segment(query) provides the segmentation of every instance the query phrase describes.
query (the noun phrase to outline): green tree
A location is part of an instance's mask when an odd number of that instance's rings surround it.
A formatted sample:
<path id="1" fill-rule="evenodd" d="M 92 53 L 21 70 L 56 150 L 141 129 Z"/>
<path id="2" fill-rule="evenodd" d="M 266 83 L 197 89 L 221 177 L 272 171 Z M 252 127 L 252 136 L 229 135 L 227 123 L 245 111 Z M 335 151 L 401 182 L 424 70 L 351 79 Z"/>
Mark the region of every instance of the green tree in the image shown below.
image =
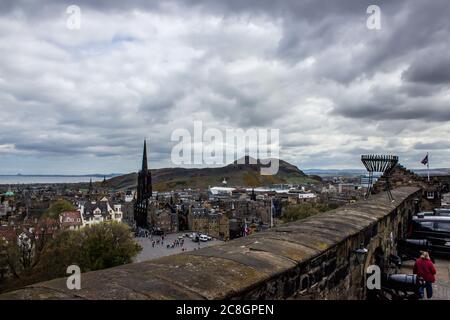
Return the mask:
<path id="1" fill-rule="evenodd" d="M 43 250 L 38 268 L 38 273 L 44 274 L 46 278 L 64 276 L 68 266 L 74 264 L 79 266 L 83 272 L 108 268 L 124 264 L 131 263 L 133 259 L 142 249 L 135 241 L 129 227 L 124 224 L 116 222 L 105 222 L 86 227 L 77 231 L 69 230 L 60 232 L 50 244 Z"/>
<path id="2" fill-rule="evenodd" d="M 77 230 L 68 230 L 60 231 L 55 234 L 54 238 L 46 243 L 39 255 L 33 254 L 36 260 L 32 262 L 28 268 L 23 268 L 20 262 L 20 251 L 16 244 L 8 248 L 8 253 L 6 262 L 9 269 L 14 272 L 14 279 L 12 279 L 2 288 L 9 290 L 38 282 L 66 276 L 67 267 L 71 265 L 78 265 L 82 272 L 92 271 L 116 266 L 124 264 L 131 263 L 133 259 L 143 248 L 135 242 L 130 228 L 126 224 L 115 222 L 104 222 Z"/>
<path id="3" fill-rule="evenodd" d="M 50 206 L 50 208 L 45 211 L 43 215 L 44 219 L 46 217 L 53 219 L 59 219 L 60 212 L 61 213 L 67 211 L 75 211 L 76 209 L 73 204 L 68 201 L 64 200 L 58 200 Z"/>

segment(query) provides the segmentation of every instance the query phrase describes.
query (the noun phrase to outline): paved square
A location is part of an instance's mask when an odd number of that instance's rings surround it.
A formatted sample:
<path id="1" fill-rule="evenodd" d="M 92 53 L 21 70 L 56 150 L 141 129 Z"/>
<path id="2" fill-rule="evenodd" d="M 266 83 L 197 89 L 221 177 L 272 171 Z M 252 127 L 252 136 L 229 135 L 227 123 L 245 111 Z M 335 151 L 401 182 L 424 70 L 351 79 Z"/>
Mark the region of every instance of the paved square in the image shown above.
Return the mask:
<path id="1" fill-rule="evenodd" d="M 134 239 L 143 247 L 143 250 L 138 254 L 134 260 L 134 262 L 141 262 L 161 257 L 166 256 L 182 253 L 184 247 L 185 251 L 192 251 L 197 249 L 224 243 L 223 241 L 215 239 L 205 242 L 198 242 L 200 243 L 193 242 L 191 238 L 184 237 L 184 245 L 172 248 L 167 248 L 167 244 L 172 244 L 179 236 L 183 236 L 186 232 L 182 232 L 184 233 L 171 234 L 165 235 L 163 243 L 160 236 L 153 236 L 153 239 L 149 238 L 138 237 Z M 152 241 L 160 240 L 160 243 L 152 247 Z"/>

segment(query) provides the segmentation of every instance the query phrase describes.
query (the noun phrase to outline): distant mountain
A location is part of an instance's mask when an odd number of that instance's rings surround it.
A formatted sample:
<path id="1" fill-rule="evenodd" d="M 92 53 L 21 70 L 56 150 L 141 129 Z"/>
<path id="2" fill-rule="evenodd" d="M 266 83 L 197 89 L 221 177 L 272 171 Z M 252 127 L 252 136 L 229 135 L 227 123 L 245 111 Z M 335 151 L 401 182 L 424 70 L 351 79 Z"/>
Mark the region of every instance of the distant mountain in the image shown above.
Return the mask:
<path id="1" fill-rule="evenodd" d="M 364 169 L 307 169 L 303 171 L 309 175 L 316 175 L 321 177 L 344 176 L 350 177 L 355 176 L 364 175 L 368 172 Z M 430 176 L 446 175 L 450 175 L 450 168 L 434 168 L 430 170 Z M 428 174 L 428 169 L 409 169 L 418 175 L 425 176 Z"/>
<path id="2" fill-rule="evenodd" d="M 448 168 L 435 168 L 429 170 L 431 176 L 448 175 L 450 175 L 450 169 Z M 426 169 L 412 169 L 410 170 L 417 174 L 422 176 L 426 176 L 428 174 L 428 170 Z"/>
<path id="3" fill-rule="evenodd" d="M 151 170 L 153 186 L 154 190 L 165 191 L 181 188 L 207 188 L 210 186 L 221 186 L 225 178 L 228 186 L 233 186 L 254 187 L 266 185 L 286 183 L 298 184 L 301 183 L 318 183 L 321 179 L 317 177 L 310 177 L 295 166 L 283 160 L 279 160 L 279 170 L 277 174 L 272 176 L 264 175 L 260 174 L 261 167 L 267 167 L 258 160 L 256 164 L 250 164 L 247 157 L 245 164 L 238 164 L 237 161 L 226 166 L 218 168 L 167 168 Z M 105 181 L 108 187 L 116 189 L 120 189 L 135 188 L 137 184 L 137 173 L 131 173 L 125 175 L 114 177 Z"/>
<path id="4" fill-rule="evenodd" d="M 367 173 L 368 172 L 364 169 L 308 169 L 304 170 L 304 172 L 309 175 L 316 175 L 321 177 L 340 176 L 348 176 L 346 177 L 355 176 L 359 176 Z"/>

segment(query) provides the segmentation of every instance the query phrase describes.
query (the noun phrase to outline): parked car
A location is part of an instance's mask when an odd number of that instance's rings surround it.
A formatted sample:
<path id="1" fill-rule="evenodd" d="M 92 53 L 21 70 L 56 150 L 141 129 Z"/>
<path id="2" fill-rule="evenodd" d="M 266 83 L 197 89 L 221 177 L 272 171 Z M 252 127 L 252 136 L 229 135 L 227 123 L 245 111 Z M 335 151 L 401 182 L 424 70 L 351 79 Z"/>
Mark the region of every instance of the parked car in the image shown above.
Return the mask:
<path id="1" fill-rule="evenodd" d="M 415 216 L 423 218 L 423 217 L 434 216 L 443 216 L 450 217 L 450 209 L 448 208 L 436 208 L 432 211 L 425 211 L 415 214 Z"/>
<path id="2" fill-rule="evenodd" d="M 429 251 L 432 257 L 437 256 L 450 257 L 450 217 L 438 216 L 414 216 L 408 229 L 408 238 L 404 239 L 398 240 L 397 245 L 399 254 L 404 258 L 409 259 L 414 259 L 420 257 L 420 251 Z"/>
<path id="3" fill-rule="evenodd" d="M 435 239 L 446 240 L 450 239 L 450 217 L 440 216 L 416 216 L 412 219 L 408 233 L 408 238 L 419 239 L 426 239 L 431 241 Z"/>
<path id="4" fill-rule="evenodd" d="M 434 210 L 434 215 L 437 216 L 445 216 L 450 217 L 450 208 L 437 208 L 435 209 Z"/>
<path id="5" fill-rule="evenodd" d="M 208 234 L 202 234 L 200 235 L 206 237 L 207 241 L 211 241 L 212 239 L 212 237 L 207 235 Z"/>
<path id="6" fill-rule="evenodd" d="M 434 216 L 434 212 L 432 211 L 422 211 L 424 212 L 419 212 L 416 214 L 415 215 L 415 216 L 420 217 L 430 216 Z"/>
<path id="7" fill-rule="evenodd" d="M 203 234 L 201 236 L 200 234 L 199 240 L 203 242 L 207 242 L 208 240 L 208 236 L 207 236 Z"/>

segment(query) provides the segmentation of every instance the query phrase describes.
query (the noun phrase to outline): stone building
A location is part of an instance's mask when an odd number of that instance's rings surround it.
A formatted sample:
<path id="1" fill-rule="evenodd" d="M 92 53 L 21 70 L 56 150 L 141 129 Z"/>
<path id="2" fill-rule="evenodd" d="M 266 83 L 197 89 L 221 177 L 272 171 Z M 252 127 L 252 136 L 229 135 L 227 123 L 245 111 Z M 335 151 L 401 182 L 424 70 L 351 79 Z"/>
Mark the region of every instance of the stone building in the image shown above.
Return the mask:
<path id="1" fill-rule="evenodd" d="M 82 218 L 83 226 L 90 225 L 106 221 L 113 221 L 122 222 L 123 215 L 122 210 L 122 204 L 114 204 L 111 206 L 107 198 L 104 198 L 99 201 L 88 201 L 84 203 L 79 203 L 79 210 L 81 214 Z"/>
<path id="2" fill-rule="evenodd" d="M 231 206 L 230 211 L 233 217 L 238 219 L 252 221 L 259 221 L 265 224 L 270 224 L 271 220 L 271 205 L 272 207 L 272 214 L 274 218 L 281 216 L 282 212 L 282 199 L 275 198 L 271 201 L 270 199 L 253 201 L 243 200 L 233 201 Z M 298 198 L 298 195 L 295 196 Z"/>
<path id="3" fill-rule="evenodd" d="M 80 211 L 66 211 L 68 212 L 63 212 L 59 215 L 60 225 L 61 229 L 77 230 L 81 228 L 83 225 L 82 216 Z"/>
<path id="4" fill-rule="evenodd" d="M 150 209 L 151 214 L 150 214 L 152 225 L 155 230 L 160 230 L 166 233 L 176 233 L 179 231 L 178 222 L 178 217 L 177 213 L 171 211 L 170 209 L 166 208 L 158 209 L 160 208 Z"/>
<path id="5" fill-rule="evenodd" d="M 148 209 L 147 225 L 151 227 L 154 230 L 160 230 L 166 233 L 174 233 L 179 232 L 179 221 L 178 214 L 176 208 L 169 203 L 170 202 L 155 200 L 151 200 L 149 204 Z"/>
<path id="6" fill-rule="evenodd" d="M 206 208 L 191 208 L 188 216 L 189 226 L 190 230 L 206 234 L 212 237 L 224 240 L 230 240 L 230 233 L 229 218 L 225 214 L 207 210 Z"/>
<path id="7" fill-rule="evenodd" d="M 129 226 L 133 227 L 135 223 L 134 218 L 134 200 L 130 202 L 121 203 L 121 205 L 123 216 L 123 222 L 128 224 Z"/>

